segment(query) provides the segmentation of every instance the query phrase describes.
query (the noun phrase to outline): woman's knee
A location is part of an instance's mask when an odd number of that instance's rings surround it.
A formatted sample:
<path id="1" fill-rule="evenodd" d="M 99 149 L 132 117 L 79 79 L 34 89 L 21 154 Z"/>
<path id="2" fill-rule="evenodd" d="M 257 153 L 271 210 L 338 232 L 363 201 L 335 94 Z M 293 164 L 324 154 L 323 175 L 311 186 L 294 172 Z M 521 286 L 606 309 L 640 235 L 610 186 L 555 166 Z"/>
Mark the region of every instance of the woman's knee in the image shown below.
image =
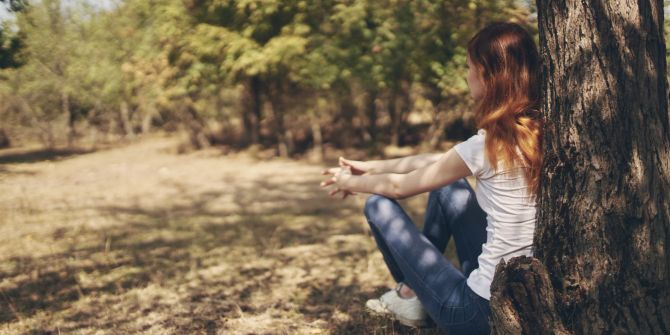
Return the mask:
<path id="1" fill-rule="evenodd" d="M 382 202 L 389 201 L 390 199 L 381 195 L 376 194 L 372 194 L 367 197 L 364 208 L 364 212 L 366 216 L 366 217 L 370 218 L 373 214 L 374 213 L 378 212 L 379 207 Z"/>
<path id="2" fill-rule="evenodd" d="M 400 206 L 396 200 L 388 197 L 376 194 L 371 194 L 366 200 L 364 210 L 364 212 L 369 221 L 375 218 L 379 219 L 384 220 L 390 217 L 394 217 L 398 215 L 398 211 L 400 208 Z M 380 221 L 378 220 L 372 220 L 375 221 Z"/>

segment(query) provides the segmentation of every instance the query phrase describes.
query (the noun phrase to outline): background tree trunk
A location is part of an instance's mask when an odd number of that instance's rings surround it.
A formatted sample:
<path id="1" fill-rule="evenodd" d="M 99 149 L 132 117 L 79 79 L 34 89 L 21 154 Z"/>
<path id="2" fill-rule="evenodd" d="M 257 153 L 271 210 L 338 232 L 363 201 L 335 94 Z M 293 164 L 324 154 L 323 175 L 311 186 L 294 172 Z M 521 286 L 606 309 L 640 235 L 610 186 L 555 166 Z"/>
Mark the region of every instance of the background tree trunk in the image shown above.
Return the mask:
<path id="1" fill-rule="evenodd" d="M 64 89 L 62 92 L 62 106 L 63 112 L 67 121 L 67 144 L 69 147 L 73 146 L 76 137 L 75 122 L 75 116 L 73 111 L 70 105 L 70 96 Z"/>
<path id="2" fill-rule="evenodd" d="M 390 136 L 391 134 L 390 144 L 398 147 L 399 143 L 400 115 L 400 111 L 397 102 L 399 93 L 397 89 L 392 89 L 388 97 L 387 109 L 390 119 Z"/>
<path id="3" fill-rule="evenodd" d="M 1 128 L 0 129 L 0 149 L 5 148 L 7 148 L 11 146 L 11 143 L 10 138 L 5 129 Z"/>
<path id="4" fill-rule="evenodd" d="M 398 87 L 392 90 L 390 95 L 388 107 L 391 121 L 391 144 L 395 146 L 402 146 L 401 138 L 406 120 L 407 116 L 411 110 L 410 87 L 410 83 L 404 79 L 398 86 Z"/>
<path id="5" fill-rule="evenodd" d="M 201 149 L 209 147 L 211 143 L 209 138 L 205 120 L 202 119 L 201 115 L 196 110 L 192 101 L 191 101 L 183 107 L 184 122 L 186 126 L 190 144 L 196 149 Z"/>
<path id="6" fill-rule="evenodd" d="M 131 138 L 135 136 L 135 134 L 130 118 L 130 113 L 128 104 L 125 100 L 121 102 L 120 111 L 120 116 L 121 122 L 125 135 L 126 136 L 131 137 Z"/>
<path id="7" fill-rule="evenodd" d="M 244 90 L 242 98 L 243 102 L 242 117 L 244 128 L 243 146 L 260 143 L 260 126 L 262 103 L 261 90 L 262 92 L 261 82 L 258 77 L 255 76 L 248 79 L 245 83 Z"/>
<path id="8" fill-rule="evenodd" d="M 285 121 L 285 107 L 283 93 L 283 83 L 277 81 L 271 86 L 269 95 L 274 119 L 274 130 L 276 135 L 277 151 L 278 156 L 288 158 L 292 153 L 292 134 L 286 129 L 284 121 Z"/>
<path id="9" fill-rule="evenodd" d="M 546 120 L 543 142 L 545 154 L 536 233 L 534 255 L 546 268 L 527 266 L 524 271 L 519 264 L 499 269 L 496 275 L 497 286 L 491 289 L 496 333 L 521 332 L 539 319 L 551 320 L 540 313 L 528 313 L 529 306 L 543 299 L 542 290 L 534 290 L 528 278 L 545 271 L 552 287 L 556 313 L 567 331 L 577 334 L 669 334 L 670 330 L 670 136 L 662 1 L 612 1 L 598 0 L 587 3 L 573 0 L 562 2 L 537 0 L 542 58 L 544 62 L 543 78 L 545 98 L 543 110 Z M 501 288 L 500 276 L 518 280 L 507 280 Z M 501 306 L 506 302 L 513 307 L 504 312 Z M 550 303 L 544 310 L 551 315 Z M 537 326 L 532 333 L 543 333 Z"/>
<path id="10" fill-rule="evenodd" d="M 358 107 L 354 102 L 354 98 L 352 95 L 352 90 L 348 85 L 344 85 L 337 88 L 335 98 L 337 101 L 338 111 L 335 113 L 330 126 L 331 129 L 337 129 L 338 134 L 342 134 L 338 138 L 341 142 L 342 146 L 349 147 L 356 145 L 363 137 L 361 133 L 366 131 L 359 127 L 353 126 L 355 117 L 360 114 Z"/>
<path id="11" fill-rule="evenodd" d="M 313 149 L 314 157 L 313 155 L 315 161 L 321 163 L 324 161 L 324 153 L 323 138 L 320 124 L 318 118 L 312 115 L 311 120 L 311 130 L 314 140 Z"/>
<path id="12" fill-rule="evenodd" d="M 372 146 L 376 145 L 378 137 L 377 130 L 377 106 L 376 108 L 377 91 L 373 90 L 368 90 L 365 99 L 365 115 L 366 113 L 368 123 L 367 128 L 367 136 L 366 140 L 371 142 Z"/>

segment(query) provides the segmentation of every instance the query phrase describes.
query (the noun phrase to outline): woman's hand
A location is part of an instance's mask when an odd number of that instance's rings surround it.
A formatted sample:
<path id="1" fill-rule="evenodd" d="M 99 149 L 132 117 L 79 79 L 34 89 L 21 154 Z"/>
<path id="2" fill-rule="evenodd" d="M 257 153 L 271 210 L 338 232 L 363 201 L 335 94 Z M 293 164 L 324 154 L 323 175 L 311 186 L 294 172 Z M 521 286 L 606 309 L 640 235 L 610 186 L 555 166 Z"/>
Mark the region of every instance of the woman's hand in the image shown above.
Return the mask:
<path id="1" fill-rule="evenodd" d="M 353 175 L 362 175 L 366 174 L 371 173 L 371 168 L 369 163 L 364 161 L 349 160 L 339 156 L 339 163 L 340 167 L 344 167 L 349 166 Z"/>
<path id="2" fill-rule="evenodd" d="M 350 166 L 343 167 L 339 167 L 331 168 L 321 171 L 323 175 L 332 174 L 333 176 L 327 180 L 321 182 L 320 187 L 326 187 L 335 184 L 335 188 L 329 192 L 329 196 L 333 196 L 338 192 L 342 191 L 342 199 L 344 199 L 350 195 L 357 195 L 353 192 L 345 189 L 343 186 L 346 180 L 352 176 L 352 171 Z"/>

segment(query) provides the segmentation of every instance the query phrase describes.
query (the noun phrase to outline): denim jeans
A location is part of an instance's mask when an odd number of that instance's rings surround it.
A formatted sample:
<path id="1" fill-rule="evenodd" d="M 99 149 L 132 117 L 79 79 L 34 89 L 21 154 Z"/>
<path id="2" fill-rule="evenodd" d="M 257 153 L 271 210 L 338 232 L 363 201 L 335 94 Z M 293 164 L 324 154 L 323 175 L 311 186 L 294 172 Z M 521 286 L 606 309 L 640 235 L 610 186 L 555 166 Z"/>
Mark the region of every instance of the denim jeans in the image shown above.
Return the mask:
<path id="1" fill-rule="evenodd" d="M 490 302 L 473 292 L 467 284 L 466 280 L 471 271 L 478 267 L 477 258 L 482 250 L 482 244 L 486 242 L 486 214 L 478 205 L 474 191 L 466 179 L 462 178 L 449 185 L 431 191 L 429 195 L 422 233 L 416 226 L 397 201 L 380 195 L 372 194 L 366 200 L 364 212 L 376 242 L 391 273 L 396 282 L 403 282 L 413 290 L 429 315 L 439 328 L 451 335 L 462 334 L 489 334 Z M 453 236 L 462 272 L 443 256 L 451 235 Z"/>

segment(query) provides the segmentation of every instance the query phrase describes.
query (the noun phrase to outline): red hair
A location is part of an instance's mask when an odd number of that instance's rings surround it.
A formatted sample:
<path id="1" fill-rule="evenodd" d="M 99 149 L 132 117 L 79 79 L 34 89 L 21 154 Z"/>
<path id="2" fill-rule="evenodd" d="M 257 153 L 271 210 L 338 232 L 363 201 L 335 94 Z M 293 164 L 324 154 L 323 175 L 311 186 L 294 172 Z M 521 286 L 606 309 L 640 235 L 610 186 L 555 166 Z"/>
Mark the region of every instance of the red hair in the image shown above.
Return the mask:
<path id="1" fill-rule="evenodd" d="M 475 111 L 476 126 L 486 130 L 486 146 L 487 157 L 496 171 L 500 155 L 506 169 L 516 166 L 526 167 L 524 173 L 528 186 L 529 195 L 537 195 L 539 190 L 540 172 L 543 157 L 542 150 L 542 133 L 543 123 L 540 113 L 540 89 L 539 84 L 540 62 L 537 48 L 530 34 L 522 27 L 515 23 L 495 22 L 482 29 L 472 37 L 467 46 L 468 56 L 478 72 L 484 88 L 484 94 L 477 104 Z M 516 150 L 516 145 L 520 149 L 521 157 Z"/>

